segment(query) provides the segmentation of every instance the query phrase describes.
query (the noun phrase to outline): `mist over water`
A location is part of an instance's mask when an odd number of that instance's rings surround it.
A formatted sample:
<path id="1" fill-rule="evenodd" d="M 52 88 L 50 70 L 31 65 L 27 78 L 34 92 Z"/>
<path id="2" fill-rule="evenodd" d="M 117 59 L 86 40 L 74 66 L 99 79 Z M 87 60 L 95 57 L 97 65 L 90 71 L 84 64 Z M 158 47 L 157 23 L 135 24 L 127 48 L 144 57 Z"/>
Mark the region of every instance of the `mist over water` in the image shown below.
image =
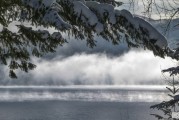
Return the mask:
<path id="1" fill-rule="evenodd" d="M 154 56 L 152 52 L 140 50 L 132 50 L 122 55 L 110 57 L 105 54 L 77 54 L 64 58 L 60 57 L 60 56 L 53 59 L 52 60 L 36 59 L 33 60 L 37 67 L 36 69 L 27 73 L 23 73 L 20 71 L 16 74 L 20 75 L 18 79 L 11 79 L 7 76 L 5 76 L 8 72 L 3 76 L 1 76 L 0 85 L 48 85 L 52 86 L 61 85 L 147 85 L 157 85 L 165 84 L 164 79 L 163 81 L 161 70 L 173 66 L 177 63 L 169 58 L 164 59 Z"/>
<path id="2" fill-rule="evenodd" d="M 62 87 L 56 86 L 51 87 L 45 86 L 5 86 L 7 87 L 0 86 L 0 102 L 6 101 L 9 102 L 14 102 L 35 101 L 52 101 L 56 100 L 61 101 L 80 101 L 101 102 L 156 102 L 163 101 L 170 98 L 166 96 L 166 91 L 164 86 L 114 86 L 65 86 L 67 87 L 61 86 Z"/>

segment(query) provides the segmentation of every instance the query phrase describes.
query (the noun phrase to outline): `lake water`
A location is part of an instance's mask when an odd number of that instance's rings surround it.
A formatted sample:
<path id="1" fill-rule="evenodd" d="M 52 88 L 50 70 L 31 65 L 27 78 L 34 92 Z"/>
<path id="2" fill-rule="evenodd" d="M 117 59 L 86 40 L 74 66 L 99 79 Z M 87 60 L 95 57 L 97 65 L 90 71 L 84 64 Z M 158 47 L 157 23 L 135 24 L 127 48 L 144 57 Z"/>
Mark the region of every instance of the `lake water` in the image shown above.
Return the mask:
<path id="1" fill-rule="evenodd" d="M 136 102 L 138 103 L 132 102 L 128 103 L 124 102 L 91 102 L 71 101 L 35 101 L 31 102 L 1 102 L 0 105 L 0 120 L 155 120 L 153 116 L 149 115 L 152 113 L 156 113 L 156 111 L 149 109 L 150 105 L 155 104 L 153 103 L 142 103 Z"/>
<path id="2" fill-rule="evenodd" d="M 166 91 L 161 87 L 149 87 L 131 86 L 133 87 L 117 86 L 113 87 L 107 86 L 86 86 L 56 87 L 48 87 L 40 86 L 36 87 L 34 86 L 26 87 L 12 86 L 6 87 L 0 86 L 0 120 L 155 120 L 153 116 L 149 115 L 152 113 L 158 113 L 158 111 L 149 108 L 150 106 L 160 102 L 166 98 Z"/>

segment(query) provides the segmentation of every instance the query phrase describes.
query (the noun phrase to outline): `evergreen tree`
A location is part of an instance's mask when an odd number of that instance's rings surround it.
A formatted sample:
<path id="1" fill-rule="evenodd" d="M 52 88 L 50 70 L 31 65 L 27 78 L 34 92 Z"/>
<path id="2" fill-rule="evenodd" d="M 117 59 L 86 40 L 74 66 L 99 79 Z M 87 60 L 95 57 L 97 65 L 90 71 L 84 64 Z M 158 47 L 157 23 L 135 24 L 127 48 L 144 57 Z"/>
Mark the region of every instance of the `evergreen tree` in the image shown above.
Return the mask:
<path id="1" fill-rule="evenodd" d="M 97 40 L 94 39 L 94 36 L 101 36 L 104 40 L 111 41 L 114 45 L 119 43 L 125 40 L 129 47 L 141 47 L 146 48 L 153 51 L 155 55 L 162 57 L 167 55 L 177 59 L 177 55 L 167 47 L 167 42 L 166 38 L 162 35 L 154 28 L 147 22 L 141 18 L 133 16 L 129 11 L 125 10 L 119 10 L 115 7 L 122 5 L 122 2 L 117 2 L 114 0 L 0 0 L 0 29 L 0 51 L 0 60 L 2 64 L 9 66 L 10 72 L 10 77 L 15 78 L 17 77 L 14 70 L 19 69 L 26 72 L 35 68 L 36 66 L 31 62 L 30 58 L 33 56 L 40 57 L 47 53 L 51 52 L 55 52 L 55 49 L 59 46 L 61 46 L 68 41 L 62 36 L 62 33 L 68 34 L 70 37 L 74 37 L 77 39 L 85 39 L 89 47 L 95 47 Z M 14 28 L 17 31 L 12 31 L 9 27 L 14 22 Z M 51 33 L 48 30 L 49 27 L 55 28 L 55 32 Z"/>
<path id="2" fill-rule="evenodd" d="M 163 115 L 161 114 L 150 114 L 154 116 L 159 120 L 178 120 L 178 118 L 173 118 L 171 117 L 175 117 L 171 115 L 175 112 L 178 112 L 179 108 L 179 83 L 178 79 L 175 78 L 177 78 L 176 74 L 174 74 L 167 70 L 163 70 L 163 72 L 170 72 L 170 77 L 173 79 L 167 79 L 167 85 L 166 89 L 169 91 L 167 93 L 170 98 L 169 100 L 166 100 L 158 104 L 154 105 L 153 105 L 149 108 L 156 109 L 157 109 L 163 113 Z"/>

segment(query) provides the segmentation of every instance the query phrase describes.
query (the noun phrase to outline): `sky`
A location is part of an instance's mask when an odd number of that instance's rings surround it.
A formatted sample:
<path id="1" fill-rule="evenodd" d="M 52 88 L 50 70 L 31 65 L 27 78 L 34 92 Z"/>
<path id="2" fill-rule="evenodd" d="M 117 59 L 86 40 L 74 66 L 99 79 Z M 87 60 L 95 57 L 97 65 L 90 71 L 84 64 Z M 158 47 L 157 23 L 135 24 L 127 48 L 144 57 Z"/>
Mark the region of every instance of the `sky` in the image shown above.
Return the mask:
<path id="1" fill-rule="evenodd" d="M 8 76 L 8 68 L 5 66 L 0 66 L 0 85 L 155 85 L 166 84 L 161 70 L 170 67 L 174 66 L 178 63 L 170 58 L 165 58 L 165 59 L 154 56 L 152 52 L 147 50 L 139 49 L 130 49 L 123 43 L 116 45 L 104 40 L 100 37 L 96 37 L 97 46 L 93 48 L 86 47 L 86 40 L 77 40 L 70 38 L 67 43 L 63 46 L 58 48 L 56 53 L 48 54 L 41 58 L 32 58 L 32 61 L 38 66 L 35 70 L 25 73 L 21 71 L 17 71 L 18 79 L 10 79 Z M 178 38 L 177 33 L 179 29 L 172 29 L 172 31 L 166 36 L 171 44 Z M 161 21 L 160 24 L 152 20 L 152 24 L 156 26 L 157 29 L 163 32 L 160 25 L 164 25 Z M 125 3 L 124 8 L 129 7 Z M 141 12 L 137 10 L 135 14 L 139 13 Z"/>

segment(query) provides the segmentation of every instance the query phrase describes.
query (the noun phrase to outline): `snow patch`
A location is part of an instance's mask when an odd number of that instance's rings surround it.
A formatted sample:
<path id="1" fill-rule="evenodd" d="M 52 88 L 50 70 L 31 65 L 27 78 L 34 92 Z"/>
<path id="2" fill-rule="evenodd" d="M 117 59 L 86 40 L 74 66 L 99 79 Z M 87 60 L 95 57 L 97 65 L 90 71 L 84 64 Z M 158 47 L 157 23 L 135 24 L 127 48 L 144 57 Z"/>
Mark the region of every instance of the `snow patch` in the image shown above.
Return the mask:
<path id="1" fill-rule="evenodd" d="M 142 27 L 148 30 L 149 34 L 149 38 L 151 39 L 155 39 L 158 41 L 155 42 L 155 46 L 156 45 L 161 48 L 166 48 L 168 45 L 166 38 L 156 29 L 149 23 L 143 19 L 138 17 L 134 17 L 135 22 L 136 20 L 137 25 L 139 25 L 139 27 Z"/>
<path id="2" fill-rule="evenodd" d="M 98 22 L 98 23 L 95 27 L 96 33 L 99 34 L 103 31 L 104 31 L 104 27 L 103 24 L 102 24 Z"/>
<path id="3" fill-rule="evenodd" d="M 74 7 L 74 11 L 77 16 L 80 17 L 82 15 L 86 18 L 82 20 L 84 21 L 82 22 L 84 22 L 91 25 L 92 26 L 98 23 L 98 19 L 94 13 L 86 6 L 80 1 L 74 1 L 73 3 Z"/>
<path id="4" fill-rule="evenodd" d="M 55 32 L 52 34 L 52 38 L 55 39 L 61 39 L 62 37 L 61 33 L 59 32 Z"/>
<path id="5" fill-rule="evenodd" d="M 36 0 L 22 0 L 22 1 L 24 4 L 29 6 L 36 10 L 45 9 L 46 9 L 46 13 L 43 17 L 42 15 L 43 19 L 42 18 L 43 22 L 47 24 L 48 23 L 53 24 L 55 25 L 57 29 L 62 30 L 71 28 L 71 25 L 66 22 L 60 17 L 54 7 L 54 9 L 51 8 L 52 4 L 56 3 L 56 0 L 40 0 L 42 1 Z"/>
<path id="6" fill-rule="evenodd" d="M 136 29 L 138 30 L 141 27 L 147 30 L 149 35 L 149 39 L 151 40 L 154 39 L 156 40 L 155 45 L 163 49 L 167 47 L 168 46 L 167 39 L 157 30 L 148 22 L 143 19 L 139 17 L 134 17 L 129 11 L 125 10 L 115 10 L 116 17 L 117 16 L 122 16 L 126 18 L 135 28 Z"/>
<path id="7" fill-rule="evenodd" d="M 0 31 L 1 33 L 3 29 L 3 25 L 1 24 L 0 24 Z"/>
<path id="8" fill-rule="evenodd" d="M 47 23 L 55 24 L 56 28 L 61 30 L 66 29 L 72 28 L 71 27 L 71 25 L 65 22 L 58 14 L 55 10 L 50 10 L 52 11 L 47 12 L 44 17 L 43 20 L 46 24 Z"/>
<path id="9" fill-rule="evenodd" d="M 88 8 L 95 10 L 100 16 L 102 20 L 104 17 L 108 17 L 109 21 L 111 24 L 115 24 L 116 22 L 115 14 L 114 10 L 114 6 L 110 4 L 95 2 L 97 1 L 87 1 L 86 4 L 86 6 L 90 7 Z"/>

